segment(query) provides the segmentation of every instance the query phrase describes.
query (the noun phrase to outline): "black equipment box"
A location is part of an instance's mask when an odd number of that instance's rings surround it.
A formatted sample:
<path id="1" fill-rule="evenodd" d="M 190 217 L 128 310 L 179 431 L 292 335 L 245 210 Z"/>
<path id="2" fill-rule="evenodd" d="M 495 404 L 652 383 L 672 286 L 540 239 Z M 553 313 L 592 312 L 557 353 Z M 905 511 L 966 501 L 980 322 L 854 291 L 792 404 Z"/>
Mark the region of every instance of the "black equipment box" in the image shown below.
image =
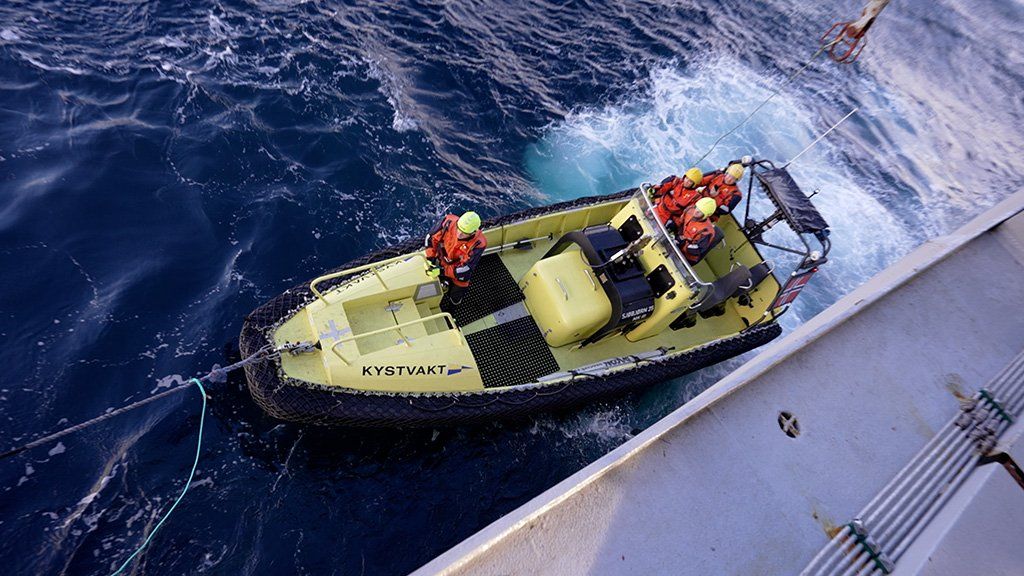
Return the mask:
<path id="1" fill-rule="evenodd" d="M 612 329 L 628 323 L 640 322 L 650 316 L 654 309 L 654 297 L 650 286 L 634 256 L 628 255 L 614 262 L 597 268 L 598 277 L 604 287 L 610 282 L 618 293 L 621 306 L 619 320 Z M 618 231 L 607 226 L 585 228 L 584 233 L 590 241 L 600 260 L 590 264 L 599 265 L 608 262 L 615 254 L 627 246 L 626 242 Z"/>

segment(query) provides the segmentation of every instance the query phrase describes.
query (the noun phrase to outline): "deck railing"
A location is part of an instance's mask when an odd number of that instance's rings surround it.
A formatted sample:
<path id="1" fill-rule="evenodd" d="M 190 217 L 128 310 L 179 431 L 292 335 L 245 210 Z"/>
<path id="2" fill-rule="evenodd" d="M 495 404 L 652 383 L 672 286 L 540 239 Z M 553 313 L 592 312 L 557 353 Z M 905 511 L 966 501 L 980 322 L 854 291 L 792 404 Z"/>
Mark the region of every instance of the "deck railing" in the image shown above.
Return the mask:
<path id="1" fill-rule="evenodd" d="M 387 283 L 380 274 L 380 268 L 398 262 L 410 259 L 417 258 L 422 259 L 426 267 L 427 261 L 425 255 L 421 252 L 415 252 L 368 264 L 343 270 L 318 277 L 311 282 L 309 286 L 311 291 L 322 301 L 326 302 L 322 293 L 316 288 L 317 284 L 333 279 L 354 274 L 368 270 L 372 272 L 380 282 L 384 290 L 388 289 Z"/>

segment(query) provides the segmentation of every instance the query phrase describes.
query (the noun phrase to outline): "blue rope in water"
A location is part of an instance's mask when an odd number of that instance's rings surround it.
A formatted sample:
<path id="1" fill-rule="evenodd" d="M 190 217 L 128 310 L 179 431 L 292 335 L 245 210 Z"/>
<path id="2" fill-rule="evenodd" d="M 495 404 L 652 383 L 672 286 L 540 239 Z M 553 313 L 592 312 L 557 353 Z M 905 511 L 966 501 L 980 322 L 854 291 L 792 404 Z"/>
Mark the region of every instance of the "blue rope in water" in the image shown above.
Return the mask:
<path id="1" fill-rule="evenodd" d="M 198 379 L 194 378 L 189 380 L 197 385 L 200 391 L 203 403 L 199 426 L 198 439 L 195 457 L 191 470 L 184 487 L 181 493 L 144 541 L 124 562 L 111 576 L 115 576 L 122 573 L 130 564 L 147 546 L 154 536 L 185 496 L 190 486 L 197 467 L 202 446 L 202 437 L 207 401 L 205 390 Z"/>

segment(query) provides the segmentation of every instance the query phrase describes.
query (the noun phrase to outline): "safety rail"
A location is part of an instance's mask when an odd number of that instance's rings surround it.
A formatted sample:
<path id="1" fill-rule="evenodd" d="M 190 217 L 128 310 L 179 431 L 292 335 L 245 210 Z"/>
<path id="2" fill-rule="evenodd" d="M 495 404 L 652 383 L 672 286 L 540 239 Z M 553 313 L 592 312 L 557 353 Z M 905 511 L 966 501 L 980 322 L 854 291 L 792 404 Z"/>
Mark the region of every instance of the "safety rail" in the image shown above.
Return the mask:
<path id="1" fill-rule="evenodd" d="M 516 248 L 532 244 L 534 242 L 545 240 L 552 240 L 554 235 L 553 233 L 549 233 L 549 234 L 532 238 L 526 238 L 513 242 L 505 243 L 498 246 L 489 247 L 484 250 L 483 255 L 487 255 L 491 254 L 504 252 L 508 248 Z"/>
<path id="2" fill-rule="evenodd" d="M 334 343 L 329 350 L 333 353 L 347 365 L 350 365 L 348 360 L 336 349 L 341 344 L 358 340 L 364 338 L 378 335 L 392 331 L 397 332 L 401 340 L 407 347 L 411 346 L 410 341 L 401 330 L 413 325 L 425 323 L 432 320 L 444 319 L 449 327 L 448 330 L 454 329 L 457 325 L 453 317 L 448 312 L 441 312 L 430 316 L 424 317 L 395 325 L 382 328 L 359 334 L 353 334 L 343 338 Z"/>
<path id="3" fill-rule="evenodd" d="M 654 211 L 654 207 L 648 193 L 654 187 L 648 183 L 642 183 L 639 188 L 638 196 L 642 197 L 647 207 L 644 213 L 649 215 L 648 219 L 652 221 L 656 224 L 664 239 L 676 257 L 677 263 L 682 265 L 685 270 L 694 283 L 700 286 L 711 287 L 712 284 L 701 280 L 689 263 L 679 250 L 675 242 L 672 241 L 672 237 Z"/>
<path id="4" fill-rule="evenodd" d="M 382 287 L 386 290 L 389 288 L 378 270 L 384 266 L 414 258 L 421 258 L 426 266 L 427 262 L 426 257 L 422 252 L 415 252 L 368 264 L 343 270 L 318 277 L 312 281 L 309 286 L 311 291 L 322 301 L 327 302 L 321 292 L 317 290 L 316 285 L 322 282 L 336 278 L 346 276 L 368 270 L 372 271 L 377 278 L 381 283 Z"/>

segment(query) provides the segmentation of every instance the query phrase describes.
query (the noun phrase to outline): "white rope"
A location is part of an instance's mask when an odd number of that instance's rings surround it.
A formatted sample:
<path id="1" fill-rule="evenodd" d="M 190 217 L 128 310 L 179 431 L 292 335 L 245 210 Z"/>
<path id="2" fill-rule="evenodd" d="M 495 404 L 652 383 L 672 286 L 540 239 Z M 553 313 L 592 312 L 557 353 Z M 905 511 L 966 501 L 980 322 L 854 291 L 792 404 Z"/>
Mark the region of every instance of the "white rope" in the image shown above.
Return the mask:
<path id="1" fill-rule="evenodd" d="M 720 136 L 704 154 L 695 162 L 691 165 L 697 166 L 711 154 L 719 144 L 727 137 L 743 126 L 761 110 L 766 105 L 780 93 L 783 88 L 805 71 L 818 56 L 839 42 L 841 38 L 841 36 L 828 43 L 824 44 L 809 58 L 804 62 L 802 66 L 788 77 L 763 101 L 748 114 L 741 122 L 725 133 Z"/>

